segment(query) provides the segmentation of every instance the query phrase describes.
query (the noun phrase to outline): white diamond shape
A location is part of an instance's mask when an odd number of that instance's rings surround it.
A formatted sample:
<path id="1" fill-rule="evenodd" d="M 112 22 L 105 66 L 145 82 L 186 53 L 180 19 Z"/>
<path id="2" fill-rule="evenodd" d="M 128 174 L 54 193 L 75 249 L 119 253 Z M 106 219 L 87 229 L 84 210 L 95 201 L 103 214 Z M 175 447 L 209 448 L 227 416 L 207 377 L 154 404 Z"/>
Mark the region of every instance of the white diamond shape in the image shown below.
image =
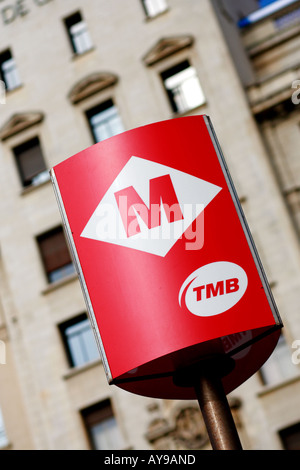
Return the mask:
<path id="1" fill-rule="evenodd" d="M 167 254 L 192 223 L 221 190 L 222 188 L 206 181 L 167 166 L 137 157 L 132 156 L 110 187 L 98 205 L 81 234 L 82 237 L 123 246 L 163 257 Z M 132 185 L 146 206 L 149 206 L 149 180 L 170 174 L 171 179 L 184 219 L 169 223 L 163 209 L 161 213 L 161 226 L 149 229 L 140 217 L 136 214 L 140 229 L 140 233 L 127 237 L 116 200 L 115 193 Z"/>

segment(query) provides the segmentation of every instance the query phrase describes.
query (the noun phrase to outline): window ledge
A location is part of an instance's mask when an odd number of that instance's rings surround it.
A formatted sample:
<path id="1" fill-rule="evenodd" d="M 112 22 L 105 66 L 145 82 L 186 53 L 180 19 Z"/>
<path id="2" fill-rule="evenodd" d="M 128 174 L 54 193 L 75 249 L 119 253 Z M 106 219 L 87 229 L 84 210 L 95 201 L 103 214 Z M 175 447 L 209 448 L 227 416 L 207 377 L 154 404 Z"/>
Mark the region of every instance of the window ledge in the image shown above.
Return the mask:
<path id="1" fill-rule="evenodd" d="M 159 17 L 169 12 L 170 8 L 166 8 L 166 9 L 152 16 L 148 16 L 148 14 L 145 18 L 145 22 L 152 22 L 150 21 L 154 20 Z"/>
<path id="2" fill-rule="evenodd" d="M 2 446 L 0 446 L 0 450 L 12 450 L 13 448 L 13 444 L 11 442 L 7 442 L 7 444 L 5 444 Z"/>
<path id="3" fill-rule="evenodd" d="M 266 385 L 257 395 L 258 397 L 262 397 L 266 395 L 276 391 L 287 386 L 296 382 L 300 381 L 300 373 L 289 379 L 284 380 L 276 384 L 272 385 Z"/>
<path id="4" fill-rule="evenodd" d="M 34 191 L 39 188 L 51 182 L 50 176 L 50 174 L 48 179 L 46 179 L 46 180 L 34 185 L 31 185 L 22 189 L 21 192 L 21 196 L 26 195 L 31 192 Z"/>
<path id="5" fill-rule="evenodd" d="M 85 371 L 102 364 L 102 362 L 100 358 L 99 358 L 85 364 L 81 366 L 73 367 L 71 368 L 63 374 L 63 379 L 66 380 Z"/>
<path id="6" fill-rule="evenodd" d="M 65 285 L 70 283 L 78 279 L 78 276 L 76 272 L 58 281 L 52 283 L 47 286 L 42 292 L 43 295 L 45 295 L 55 290 L 60 288 Z"/>
<path id="7" fill-rule="evenodd" d="M 175 119 L 175 118 L 188 116 L 191 114 L 189 113 L 194 113 L 194 112 L 203 108 L 204 107 L 208 106 L 208 104 L 206 100 L 204 102 L 198 105 L 183 112 L 173 112 L 172 116 L 171 114 L 171 119 Z"/>
<path id="8" fill-rule="evenodd" d="M 74 52 L 71 58 L 71 60 L 76 60 L 92 52 L 96 49 L 95 46 L 92 46 L 92 47 L 81 53 L 78 53 Z"/>
<path id="9" fill-rule="evenodd" d="M 13 88 L 7 89 L 7 88 L 5 89 L 6 93 L 6 96 L 13 94 L 15 92 L 16 92 L 24 87 L 24 85 L 25 84 L 21 83 L 20 84 Z"/>

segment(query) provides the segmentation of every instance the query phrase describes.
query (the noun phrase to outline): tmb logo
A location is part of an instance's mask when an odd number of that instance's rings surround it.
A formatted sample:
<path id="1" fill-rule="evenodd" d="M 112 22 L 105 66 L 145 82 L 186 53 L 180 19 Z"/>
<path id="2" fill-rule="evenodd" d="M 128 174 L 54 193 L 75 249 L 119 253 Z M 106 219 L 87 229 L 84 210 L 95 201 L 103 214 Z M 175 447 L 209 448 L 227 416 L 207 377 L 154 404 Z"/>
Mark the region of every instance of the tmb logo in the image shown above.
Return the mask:
<path id="1" fill-rule="evenodd" d="M 195 271 L 186 279 L 181 288 L 179 294 L 179 304 L 181 305 L 183 299 L 187 308 L 192 314 L 203 317 L 217 315 L 226 311 L 233 307 L 243 296 L 247 288 L 248 283 L 248 279 L 244 270 L 236 264 L 228 262 L 216 262 L 204 266 Z"/>
<path id="2" fill-rule="evenodd" d="M 193 250 L 202 248 L 203 244 L 204 231 L 203 217 L 198 218 L 205 208 L 216 196 L 222 188 L 196 177 L 157 163 L 132 156 L 110 187 L 96 208 L 81 234 L 81 237 L 119 245 L 164 257 L 178 240 L 184 235 L 186 239 L 186 249 Z M 192 227 L 193 221 L 200 221 L 196 227 Z"/>

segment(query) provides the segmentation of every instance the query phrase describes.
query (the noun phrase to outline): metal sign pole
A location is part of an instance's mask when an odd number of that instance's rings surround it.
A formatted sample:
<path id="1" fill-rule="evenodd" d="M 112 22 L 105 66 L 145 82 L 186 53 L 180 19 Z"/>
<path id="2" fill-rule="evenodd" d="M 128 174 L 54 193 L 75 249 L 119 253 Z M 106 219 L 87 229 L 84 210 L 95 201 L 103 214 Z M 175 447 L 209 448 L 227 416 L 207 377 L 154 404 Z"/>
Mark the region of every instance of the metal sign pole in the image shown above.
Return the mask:
<path id="1" fill-rule="evenodd" d="M 198 401 L 200 406 L 212 447 L 215 450 L 242 450 L 242 448 L 235 424 L 232 415 L 220 378 L 215 376 L 212 373 L 198 376 L 198 382 L 195 387 Z"/>
<path id="2" fill-rule="evenodd" d="M 181 386 L 192 386 L 194 387 L 213 450 L 243 450 L 226 395 L 223 388 L 221 377 L 229 372 L 234 365 L 235 362 L 225 356 L 221 356 L 207 360 L 177 372 L 174 377 L 174 384 Z"/>

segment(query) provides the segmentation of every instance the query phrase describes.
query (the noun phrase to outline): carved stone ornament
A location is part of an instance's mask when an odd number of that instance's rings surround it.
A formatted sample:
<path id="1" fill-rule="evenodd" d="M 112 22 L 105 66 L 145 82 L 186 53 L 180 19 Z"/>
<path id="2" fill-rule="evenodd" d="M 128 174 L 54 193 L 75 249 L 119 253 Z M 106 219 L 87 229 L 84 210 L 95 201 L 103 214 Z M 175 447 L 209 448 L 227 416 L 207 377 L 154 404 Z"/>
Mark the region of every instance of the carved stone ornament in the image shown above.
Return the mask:
<path id="1" fill-rule="evenodd" d="M 150 423 L 146 437 L 156 450 L 195 450 L 203 448 L 209 441 L 204 421 L 200 410 L 193 406 L 189 406 L 178 411 L 176 415 L 173 423 L 169 420 L 158 418 L 154 420 Z"/>
<path id="2" fill-rule="evenodd" d="M 13 115 L 0 129 L 0 140 L 4 141 L 13 136 L 19 133 L 24 131 L 33 126 L 42 122 L 44 118 L 44 114 L 40 112 L 29 112 L 25 113 L 18 113 Z"/>
<path id="3" fill-rule="evenodd" d="M 118 80 L 117 76 L 111 73 L 105 72 L 98 72 L 89 75 L 78 82 L 73 87 L 69 93 L 68 97 L 72 104 L 76 104 L 85 99 L 103 90 L 108 87 L 116 84 Z"/>
<path id="4" fill-rule="evenodd" d="M 187 35 L 183 35 L 185 36 L 180 36 L 168 37 L 160 39 L 149 51 L 143 58 L 143 62 L 148 66 L 150 66 L 183 49 L 189 47 L 193 44 L 194 40 L 193 36 Z"/>

